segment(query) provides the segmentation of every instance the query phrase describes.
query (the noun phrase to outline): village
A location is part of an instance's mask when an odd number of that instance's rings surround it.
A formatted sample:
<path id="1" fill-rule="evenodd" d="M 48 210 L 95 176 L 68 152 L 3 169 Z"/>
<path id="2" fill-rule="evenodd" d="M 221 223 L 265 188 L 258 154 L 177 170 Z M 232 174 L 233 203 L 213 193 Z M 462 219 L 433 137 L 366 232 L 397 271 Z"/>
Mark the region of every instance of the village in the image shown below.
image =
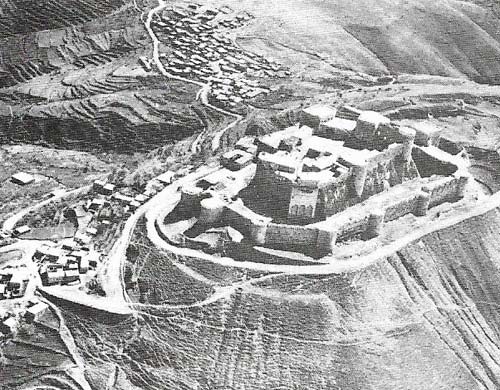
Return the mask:
<path id="1" fill-rule="evenodd" d="M 0 268 L 0 331 L 5 337 L 13 336 L 22 324 L 40 320 L 50 307 L 36 296 L 36 292 L 60 293 L 64 295 L 82 293 L 96 297 L 105 296 L 98 273 L 120 231 L 120 227 L 132 213 L 165 186 L 171 183 L 175 176 L 173 172 L 167 171 L 149 181 L 144 192 L 137 193 L 127 187 L 119 191 L 114 184 L 101 180 L 96 180 L 88 190 L 68 203 L 64 215 L 75 224 L 74 230 L 60 229 L 65 235 L 45 237 L 44 231 L 54 232 L 58 229 L 49 226 L 34 228 L 29 217 L 21 218 L 11 231 L 2 231 L 2 246 L 13 245 L 17 242 L 28 242 L 31 249 L 30 256 L 9 261 Z M 17 184 L 20 188 L 31 185 L 35 180 L 34 176 L 25 172 L 18 172 L 11 177 L 11 182 Z M 67 193 L 62 190 L 55 190 L 48 195 L 47 204 L 54 204 L 63 207 L 55 198 L 63 198 Z M 47 217 L 43 207 L 29 214 Z"/>
<path id="2" fill-rule="evenodd" d="M 210 90 L 209 99 L 211 103 L 224 108 L 236 108 L 241 102 L 269 92 L 269 88 L 264 85 L 259 85 L 267 78 L 286 74 L 286 70 L 277 63 L 271 62 L 259 55 L 241 50 L 233 40 L 229 38 L 230 30 L 242 27 L 253 18 L 247 14 L 235 14 L 229 9 L 214 9 L 192 4 L 186 7 L 179 7 L 165 10 L 161 16 L 156 18 L 152 22 L 152 27 L 157 37 L 162 42 L 159 58 L 165 69 L 171 75 L 207 84 Z M 145 70 L 151 70 L 151 60 L 145 57 L 141 57 L 140 61 Z"/>

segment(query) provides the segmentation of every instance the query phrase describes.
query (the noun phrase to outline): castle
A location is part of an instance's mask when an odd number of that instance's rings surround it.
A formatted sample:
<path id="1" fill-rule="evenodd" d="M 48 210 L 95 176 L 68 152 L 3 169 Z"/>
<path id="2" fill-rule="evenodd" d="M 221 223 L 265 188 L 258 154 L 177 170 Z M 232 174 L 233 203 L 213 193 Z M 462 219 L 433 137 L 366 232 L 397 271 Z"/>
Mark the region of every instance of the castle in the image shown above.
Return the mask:
<path id="1" fill-rule="evenodd" d="M 302 110 L 299 123 L 280 131 L 255 138 L 247 137 L 240 140 L 234 149 L 221 157 L 223 168 L 183 188 L 181 204 L 196 217 L 194 231 L 225 226 L 238 231 L 246 241 L 260 247 L 278 248 L 321 256 L 331 252 L 339 242 L 355 238 L 370 239 L 379 235 L 385 223 L 398 219 L 407 214 L 423 217 L 429 209 L 445 202 L 454 202 L 464 196 L 470 178 L 462 160 L 437 148 L 441 132 L 434 126 L 419 125 L 414 128 L 396 125 L 378 112 L 358 110 L 347 106 L 336 109 L 326 106 L 315 105 Z M 197 242 L 195 237 L 184 242 L 192 246 Z"/>
<path id="2" fill-rule="evenodd" d="M 412 159 L 412 153 L 417 133 L 415 129 L 395 126 L 385 117 L 375 112 L 360 112 L 356 121 L 334 116 L 337 112 L 329 107 L 312 106 L 302 112 L 300 123 L 284 130 L 261 137 L 255 141 L 257 145 L 257 171 L 254 183 L 272 194 L 272 198 L 282 203 L 287 209 L 287 222 L 303 224 L 325 219 L 380 192 L 418 176 L 418 171 Z M 419 140 L 426 139 L 420 135 Z M 433 135 L 432 142 L 437 140 Z"/>

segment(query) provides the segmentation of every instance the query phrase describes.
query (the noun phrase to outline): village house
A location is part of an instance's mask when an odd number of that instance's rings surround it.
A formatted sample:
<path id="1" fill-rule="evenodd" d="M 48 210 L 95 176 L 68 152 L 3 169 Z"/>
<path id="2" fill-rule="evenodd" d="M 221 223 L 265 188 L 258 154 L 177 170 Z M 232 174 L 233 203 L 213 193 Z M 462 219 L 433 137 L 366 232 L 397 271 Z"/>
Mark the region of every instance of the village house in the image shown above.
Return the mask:
<path id="1" fill-rule="evenodd" d="M 104 185 L 101 192 L 103 195 L 107 195 L 108 196 L 112 195 L 115 189 L 115 185 L 111 184 L 112 183 L 108 183 Z"/>
<path id="2" fill-rule="evenodd" d="M 20 185 L 26 185 L 30 184 L 34 182 L 35 178 L 33 175 L 24 172 L 20 172 L 13 175 L 12 174 L 11 181 L 14 183 Z"/>
<path id="3" fill-rule="evenodd" d="M 33 256 L 33 260 L 37 261 L 52 262 L 57 262 L 62 254 L 60 249 L 55 247 L 44 244 L 39 247 L 38 247 Z"/>
<path id="4" fill-rule="evenodd" d="M 148 196 L 147 196 L 143 194 L 139 194 L 135 196 L 134 200 L 139 203 L 141 204 L 146 202 L 149 199 Z"/>
<path id="5" fill-rule="evenodd" d="M 24 315 L 25 320 L 29 323 L 32 323 L 36 321 L 39 321 L 45 313 L 47 313 L 49 308 L 47 304 L 43 302 L 39 302 L 29 307 L 26 311 Z"/>
<path id="6" fill-rule="evenodd" d="M 13 231 L 13 235 L 16 236 L 20 236 L 27 233 L 31 231 L 31 229 L 30 227 L 26 225 L 21 225 L 23 226 L 16 227 Z"/>
<path id="7" fill-rule="evenodd" d="M 86 229 L 86 234 L 91 235 L 89 236 L 94 236 L 98 234 L 97 228 L 90 227 Z"/>
<path id="8" fill-rule="evenodd" d="M 13 335 L 16 333 L 18 326 L 18 322 L 16 318 L 12 316 L 9 317 L 3 320 L 0 325 L 0 330 L 4 335 L 9 336 Z"/>
<path id="9" fill-rule="evenodd" d="M 91 200 L 88 206 L 88 210 L 90 211 L 94 211 L 95 212 L 100 210 L 100 209 L 105 206 L 106 200 L 102 198 L 95 198 Z"/>
<path id="10" fill-rule="evenodd" d="M 221 157 L 221 161 L 222 165 L 232 171 L 237 171 L 247 166 L 253 162 L 253 156 L 241 150 L 236 149 L 226 153 Z"/>
<path id="11" fill-rule="evenodd" d="M 92 187 L 93 191 L 100 193 L 101 193 L 103 188 L 106 184 L 106 182 L 102 180 L 95 180 Z"/>
<path id="12" fill-rule="evenodd" d="M 85 256 L 80 258 L 79 262 L 78 263 L 78 269 L 80 274 L 85 274 L 88 272 L 89 268 L 89 256 L 87 255 Z"/>
<path id="13" fill-rule="evenodd" d="M 86 234 L 81 232 L 77 232 L 74 237 L 74 240 L 82 245 L 87 245 L 91 243 L 92 239 L 92 237 Z"/>
<path id="14" fill-rule="evenodd" d="M 114 194 L 113 195 L 113 199 L 122 205 L 126 205 L 135 200 L 131 197 L 120 193 L 116 193 Z"/>
<path id="15" fill-rule="evenodd" d="M 39 272 L 43 285 L 48 285 L 48 286 L 52 285 L 59 284 L 63 281 L 64 277 L 64 273 L 62 265 L 58 264 L 45 264 L 40 267 Z"/>
<path id="16" fill-rule="evenodd" d="M 19 266 L 15 267 L 7 267 L 1 270 L 0 271 L 0 284 L 4 286 L 2 289 L 4 298 L 18 298 L 23 297 L 25 293 L 29 283 L 29 272 L 26 266 Z"/>

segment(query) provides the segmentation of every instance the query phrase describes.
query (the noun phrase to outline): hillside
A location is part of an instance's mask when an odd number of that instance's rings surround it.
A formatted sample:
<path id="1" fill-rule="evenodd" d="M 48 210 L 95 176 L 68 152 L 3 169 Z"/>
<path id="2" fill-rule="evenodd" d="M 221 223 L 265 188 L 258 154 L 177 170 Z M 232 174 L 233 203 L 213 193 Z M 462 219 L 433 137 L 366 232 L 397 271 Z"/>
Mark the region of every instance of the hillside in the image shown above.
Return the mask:
<path id="1" fill-rule="evenodd" d="M 197 135 L 206 130 L 198 141 L 206 149 L 211 136 L 230 121 L 197 100 L 199 85 L 161 77 L 154 67 L 149 72 L 140 61 L 151 58 L 153 45 L 144 24 L 146 12 L 158 4 L 154 1 L 70 1 L 64 6 L 51 0 L 16 2 L 5 0 L 0 6 L 3 17 L 0 26 L 1 57 L 0 68 L 0 142 L 36 142 L 67 148 L 137 151 L 148 151 L 179 139 Z M 259 97 L 239 108 L 250 116 L 259 109 L 267 116 L 277 107 L 296 107 L 306 100 L 323 95 L 327 99 L 344 91 L 361 91 L 365 96 L 378 84 L 372 76 L 391 74 L 407 79 L 392 85 L 395 91 L 415 90 L 415 95 L 434 92 L 436 80 L 419 80 L 420 87 L 417 91 L 406 73 L 445 76 L 438 84 L 457 85 L 457 80 L 493 84 L 500 84 L 500 72 L 496 63 L 500 57 L 499 8 L 493 1 L 462 2 L 449 0 L 402 1 L 357 1 L 355 6 L 347 0 L 324 1 L 293 0 L 268 4 L 253 0 L 233 1 L 210 0 L 203 3 L 251 16 L 250 22 L 226 32 L 243 51 L 260 54 L 266 59 L 283 65 L 289 75 L 267 76 L 265 82 L 271 91 L 268 97 Z M 172 41 L 162 41 L 159 51 L 172 54 Z M 383 90 L 375 98 L 381 102 L 395 93 Z M 467 88 L 474 94 L 476 85 L 472 84 Z M 171 5 L 187 5 L 183 0 Z M 352 101 L 366 100 L 368 96 Z"/>
<path id="2" fill-rule="evenodd" d="M 494 2 L 479 4 L 452 0 L 396 1 L 386 0 L 375 2 L 364 0 L 353 2 L 344 0 L 316 1 L 295 0 L 264 5 L 256 1 L 248 0 L 239 2 L 227 2 L 235 7 L 240 7 L 258 15 L 255 23 L 239 38 L 243 45 L 256 46 L 263 50 L 278 50 L 277 55 L 283 58 L 288 54 L 290 63 L 296 66 L 308 60 L 298 58 L 305 53 L 311 59 L 321 61 L 341 69 L 347 69 L 372 74 L 425 74 L 455 77 L 466 77 L 479 82 L 499 84 L 500 78 L 497 63 L 500 53 L 498 26 L 498 16 L 494 12 L 499 8 Z"/>
<path id="3" fill-rule="evenodd" d="M 500 333 L 497 302 L 500 294 L 497 258 L 500 250 L 496 238 L 500 232 L 500 210 L 495 210 L 429 235 L 364 270 L 347 274 L 323 276 L 246 275 L 254 283 L 246 284 L 226 298 L 198 307 L 177 308 L 179 278 L 185 278 L 184 289 L 195 288 L 191 293 L 182 292 L 188 299 L 207 292 L 206 286 L 229 285 L 241 277 L 240 272 L 195 260 L 184 259 L 193 272 L 184 276 L 178 274 L 168 283 L 168 274 L 146 272 L 142 283 L 155 283 L 155 296 L 167 297 L 163 303 L 137 304 L 141 319 L 132 329 L 130 322 L 112 325 L 77 314 L 68 308 L 65 312 L 78 346 L 84 354 L 88 369 L 86 375 L 97 383 L 105 377 L 101 360 L 117 365 L 134 385 L 145 389 L 168 388 L 287 389 L 368 389 L 497 389 L 500 384 Z M 111 352 L 120 345 L 125 347 L 120 355 Z M 178 262 L 163 256 L 163 265 Z M 158 291 L 157 277 L 162 279 L 163 287 Z M 106 350 L 95 346 L 100 343 L 107 345 Z M 133 338 L 125 335 L 133 331 Z"/>

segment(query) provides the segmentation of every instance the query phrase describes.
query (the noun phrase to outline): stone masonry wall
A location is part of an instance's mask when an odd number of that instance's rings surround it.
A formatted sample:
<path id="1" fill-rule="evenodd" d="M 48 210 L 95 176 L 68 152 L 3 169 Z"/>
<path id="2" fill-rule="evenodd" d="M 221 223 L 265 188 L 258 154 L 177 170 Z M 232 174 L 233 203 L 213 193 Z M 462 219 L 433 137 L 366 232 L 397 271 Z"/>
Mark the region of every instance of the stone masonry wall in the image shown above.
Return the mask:
<path id="1" fill-rule="evenodd" d="M 300 246 L 316 245 L 318 234 L 318 230 L 319 229 L 305 226 L 269 223 L 267 227 L 266 240 L 266 244 L 273 245 L 277 244 L 287 246 L 287 245 Z"/>

